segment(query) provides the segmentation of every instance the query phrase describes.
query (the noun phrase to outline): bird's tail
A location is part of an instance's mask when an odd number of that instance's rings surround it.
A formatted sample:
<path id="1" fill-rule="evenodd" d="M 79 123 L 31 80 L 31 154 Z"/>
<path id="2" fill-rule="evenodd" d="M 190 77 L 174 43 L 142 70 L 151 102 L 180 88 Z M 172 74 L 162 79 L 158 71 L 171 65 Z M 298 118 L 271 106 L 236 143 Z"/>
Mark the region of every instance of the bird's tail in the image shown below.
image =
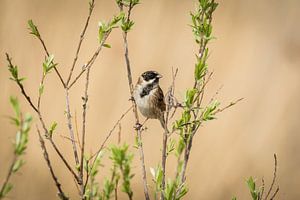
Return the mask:
<path id="1" fill-rule="evenodd" d="M 168 134 L 169 132 L 168 127 L 167 127 L 164 116 L 162 116 L 161 118 L 160 116 L 160 120 L 159 118 L 162 128 L 166 131 L 167 131 Z"/>

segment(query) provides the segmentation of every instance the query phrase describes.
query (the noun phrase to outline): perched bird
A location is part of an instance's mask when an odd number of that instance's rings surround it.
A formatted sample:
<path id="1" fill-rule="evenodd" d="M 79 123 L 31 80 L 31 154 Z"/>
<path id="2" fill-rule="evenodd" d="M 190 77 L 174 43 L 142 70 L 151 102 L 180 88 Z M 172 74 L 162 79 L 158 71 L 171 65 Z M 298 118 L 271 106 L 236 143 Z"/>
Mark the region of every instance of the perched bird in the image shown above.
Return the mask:
<path id="1" fill-rule="evenodd" d="M 166 105 L 164 101 L 164 95 L 162 90 L 159 85 L 159 79 L 163 77 L 158 73 L 155 71 L 146 71 L 140 76 L 134 89 L 134 92 L 133 96 L 138 108 L 142 114 L 146 119 L 156 119 L 160 120 L 162 127 L 164 127 L 164 113 L 166 109 Z"/>

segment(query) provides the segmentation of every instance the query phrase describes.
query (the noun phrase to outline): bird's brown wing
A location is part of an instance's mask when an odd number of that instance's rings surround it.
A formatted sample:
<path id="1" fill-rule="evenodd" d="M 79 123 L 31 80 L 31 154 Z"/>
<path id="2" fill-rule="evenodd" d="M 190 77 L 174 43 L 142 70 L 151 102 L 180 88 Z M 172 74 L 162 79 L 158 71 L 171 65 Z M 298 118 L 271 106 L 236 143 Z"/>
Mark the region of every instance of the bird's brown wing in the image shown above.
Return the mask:
<path id="1" fill-rule="evenodd" d="M 156 113 L 158 119 L 161 116 L 166 109 L 166 105 L 164 99 L 164 95 L 162 89 L 158 86 L 156 89 L 156 90 L 153 94 L 151 101 L 152 106 Z"/>

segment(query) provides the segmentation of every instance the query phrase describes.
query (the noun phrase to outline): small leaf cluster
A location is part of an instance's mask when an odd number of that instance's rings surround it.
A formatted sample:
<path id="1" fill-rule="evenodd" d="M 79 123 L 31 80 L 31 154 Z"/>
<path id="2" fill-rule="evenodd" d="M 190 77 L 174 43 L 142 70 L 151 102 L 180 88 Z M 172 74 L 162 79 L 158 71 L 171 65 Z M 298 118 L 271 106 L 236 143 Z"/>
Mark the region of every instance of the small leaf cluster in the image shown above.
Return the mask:
<path id="1" fill-rule="evenodd" d="M 45 60 L 42 65 L 43 67 L 43 73 L 42 80 L 39 87 L 39 96 L 41 96 L 43 94 L 44 90 L 44 83 L 43 83 L 46 76 L 46 75 L 50 73 L 52 69 L 56 67 L 58 64 L 59 63 L 54 63 L 54 55 L 50 55 L 46 57 Z"/>
<path id="2" fill-rule="evenodd" d="M 187 194 L 188 190 L 188 189 L 184 183 L 182 185 L 178 185 L 178 181 L 176 180 L 170 180 L 170 178 L 167 182 L 166 187 L 164 193 L 165 199 L 168 200 L 179 200 L 181 199 Z M 180 191 L 179 189 L 180 187 Z"/>
<path id="3" fill-rule="evenodd" d="M 46 76 L 49 72 L 50 74 L 50 72 L 53 68 L 57 66 L 57 65 L 58 64 L 53 62 L 54 58 L 54 55 L 48 55 L 50 56 L 46 57 L 44 62 L 43 63 L 43 76 Z"/>
<path id="4" fill-rule="evenodd" d="M 248 188 L 250 192 L 251 196 L 253 200 L 258 200 L 258 199 L 260 195 L 260 190 L 256 188 L 256 184 L 252 177 L 248 177 L 250 178 L 245 182 L 247 182 Z"/>
<path id="5" fill-rule="evenodd" d="M 122 11 L 124 6 L 128 8 L 127 16 L 125 16 L 122 18 L 121 25 L 121 29 L 126 33 L 130 31 L 134 24 L 134 21 L 130 19 L 130 15 L 131 11 L 135 6 L 139 4 L 139 0 L 116 0 L 116 2 L 121 9 Z"/>
<path id="6" fill-rule="evenodd" d="M 133 7 L 138 4 L 139 4 L 140 0 L 116 0 L 116 3 L 120 6 L 131 7 L 129 6 Z"/>
<path id="7" fill-rule="evenodd" d="M 206 46 L 212 38 L 212 24 L 211 26 L 212 15 L 218 4 L 213 1 L 215 0 L 198 0 L 198 4 L 195 12 L 191 13 L 191 18 L 192 22 L 191 26 L 196 42 L 199 46 L 199 51 L 196 57 L 194 76 L 195 83 L 193 87 L 186 90 L 184 100 L 182 105 L 183 111 L 180 118 L 173 123 L 173 131 L 179 134 L 178 141 L 173 144 L 167 144 L 172 148 L 177 159 L 177 170 L 176 177 L 167 181 L 164 191 L 163 191 L 165 199 L 181 199 L 188 191 L 183 172 L 184 163 L 188 161 L 186 159 L 192 146 L 191 142 L 198 129 L 203 122 L 215 119 L 215 115 L 218 110 L 220 103 L 217 101 L 213 101 L 204 106 L 202 104 L 204 89 L 206 85 L 206 80 L 208 69 L 207 61 L 209 56 L 209 50 Z M 154 172 L 155 176 L 160 171 Z"/>
<path id="8" fill-rule="evenodd" d="M 28 20 L 28 25 L 29 25 L 28 29 L 30 30 L 30 34 L 31 34 L 39 38 L 40 38 L 40 34 L 38 28 L 37 27 L 32 20 Z"/>
<path id="9" fill-rule="evenodd" d="M 157 198 L 159 193 L 163 192 L 164 196 L 166 200 L 174 200 L 172 199 L 179 200 L 181 199 L 187 194 L 188 190 L 188 189 L 185 183 L 181 183 L 180 176 L 176 176 L 175 180 L 169 179 L 168 180 L 165 187 L 164 192 L 162 189 L 162 183 L 163 173 L 162 169 L 160 165 L 159 165 L 154 169 L 155 168 L 150 168 L 151 176 L 152 174 L 152 179 L 155 184 L 155 193 L 154 195 L 156 200 Z M 182 163 L 180 160 L 180 164 L 176 167 L 178 167 L 177 171 L 180 171 L 182 167 Z"/>
<path id="10" fill-rule="evenodd" d="M 162 191 L 162 182 L 163 174 L 162 167 L 159 165 L 155 168 L 150 167 L 150 171 L 152 176 L 152 179 L 155 184 L 155 199 L 157 199 L 157 195 Z"/>
<path id="11" fill-rule="evenodd" d="M 113 19 L 108 22 L 100 21 L 98 25 L 98 39 L 99 43 L 101 43 L 107 34 L 111 32 L 112 30 L 113 29 L 118 27 L 118 23 L 123 19 L 125 14 L 122 12 L 121 11 L 118 15 L 113 17 Z M 110 47 L 109 45 L 105 45 L 103 46 Z"/>
<path id="12" fill-rule="evenodd" d="M 96 157 L 93 165 L 89 165 L 89 162 L 90 158 L 84 157 L 84 169 L 89 176 L 89 185 L 88 183 L 85 192 L 85 197 L 87 200 L 100 199 L 101 194 L 99 191 L 99 184 L 100 183 L 96 182 L 96 177 L 99 171 L 99 167 L 101 166 L 101 161 L 105 152 L 102 151 L 98 153 L 97 157 Z M 78 165 L 78 171 L 80 167 Z"/>
<path id="13" fill-rule="evenodd" d="M 103 187 L 101 191 L 99 188 L 99 183 L 95 181 L 98 173 L 100 165 L 102 166 L 101 162 L 104 152 L 102 151 L 98 154 L 93 165 L 88 165 L 87 161 L 91 159 L 85 158 L 85 162 L 84 167 L 85 171 L 90 175 L 90 181 L 86 189 L 85 196 L 87 200 L 97 199 L 98 200 L 108 200 L 112 198 L 115 192 L 118 188 L 118 184 L 121 178 L 122 180 L 122 191 L 126 193 L 131 200 L 133 196 L 133 193 L 130 182 L 134 175 L 131 172 L 131 163 L 133 158 L 133 154 L 128 151 L 129 145 L 125 144 L 121 146 L 113 146 L 109 149 L 111 154 L 109 159 L 113 162 L 111 169 L 110 177 L 104 177 Z"/>
<path id="14" fill-rule="evenodd" d="M 211 35 L 212 31 L 212 27 L 211 22 L 213 12 L 214 12 L 218 5 L 218 3 L 215 3 L 214 0 L 198 0 L 199 4 L 197 5 L 199 5 L 194 13 L 190 13 L 192 21 L 192 22 L 191 26 L 194 34 L 196 43 L 200 44 L 204 40 L 202 39 L 208 40 L 212 39 Z"/>
<path id="15" fill-rule="evenodd" d="M 14 125 L 18 127 L 19 130 L 17 131 L 16 138 L 14 142 L 14 150 L 15 154 L 19 156 L 24 154 L 25 151 L 27 147 L 28 139 L 28 134 L 30 130 L 30 124 L 32 120 L 32 116 L 28 114 L 24 115 L 26 116 L 24 118 L 21 112 L 20 113 L 20 108 L 19 103 L 17 98 L 13 97 L 10 98 L 11 105 L 12 105 L 15 112 L 16 117 L 10 117 L 11 120 Z"/>
<path id="16" fill-rule="evenodd" d="M 15 113 L 15 117 L 10 117 L 12 123 L 16 126 L 18 130 L 16 134 L 15 141 L 13 142 L 14 152 L 14 158 L 7 176 L 8 177 L 6 182 L 1 186 L 0 195 L 0 199 L 4 198 L 8 193 L 12 190 L 13 186 L 9 181 L 10 176 L 15 173 L 19 171 L 22 166 L 24 165 L 25 161 L 20 158 L 20 156 L 24 155 L 27 148 L 28 140 L 28 136 L 32 119 L 31 115 L 27 114 L 26 114 L 24 118 L 22 113 L 21 113 L 19 104 L 18 99 L 14 97 L 10 97 L 10 102 L 12 106 Z"/>
<path id="17" fill-rule="evenodd" d="M 126 193 L 130 199 L 132 198 L 133 194 L 133 193 L 130 182 L 131 182 L 131 180 L 134 176 L 135 175 L 131 173 L 131 165 L 133 157 L 133 154 L 128 151 L 129 146 L 125 144 L 121 146 L 112 146 L 111 148 L 111 152 L 112 154 L 110 158 L 113 162 L 117 169 L 119 169 L 119 170 L 122 175 L 122 181 L 123 179 L 122 187 L 122 191 Z"/>
<path id="18" fill-rule="evenodd" d="M 10 72 L 11 76 L 10 79 L 16 82 L 20 83 L 24 80 L 26 79 L 23 77 L 19 77 L 18 65 L 17 67 L 15 64 L 15 66 L 11 64 L 13 63 L 9 62 L 8 68 Z M 8 57 L 8 56 L 7 54 L 7 58 L 10 62 L 11 60 L 12 59 Z"/>

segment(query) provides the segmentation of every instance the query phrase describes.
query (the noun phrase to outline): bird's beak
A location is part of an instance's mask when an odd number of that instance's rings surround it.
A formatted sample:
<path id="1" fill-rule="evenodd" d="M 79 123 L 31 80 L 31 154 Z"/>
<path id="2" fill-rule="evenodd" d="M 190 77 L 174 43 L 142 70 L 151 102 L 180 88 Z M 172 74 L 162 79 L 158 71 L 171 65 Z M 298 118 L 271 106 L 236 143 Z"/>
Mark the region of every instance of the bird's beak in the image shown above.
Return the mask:
<path id="1" fill-rule="evenodd" d="M 159 78 L 159 79 L 163 77 L 163 76 L 159 74 L 158 73 L 157 78 Z"/>

